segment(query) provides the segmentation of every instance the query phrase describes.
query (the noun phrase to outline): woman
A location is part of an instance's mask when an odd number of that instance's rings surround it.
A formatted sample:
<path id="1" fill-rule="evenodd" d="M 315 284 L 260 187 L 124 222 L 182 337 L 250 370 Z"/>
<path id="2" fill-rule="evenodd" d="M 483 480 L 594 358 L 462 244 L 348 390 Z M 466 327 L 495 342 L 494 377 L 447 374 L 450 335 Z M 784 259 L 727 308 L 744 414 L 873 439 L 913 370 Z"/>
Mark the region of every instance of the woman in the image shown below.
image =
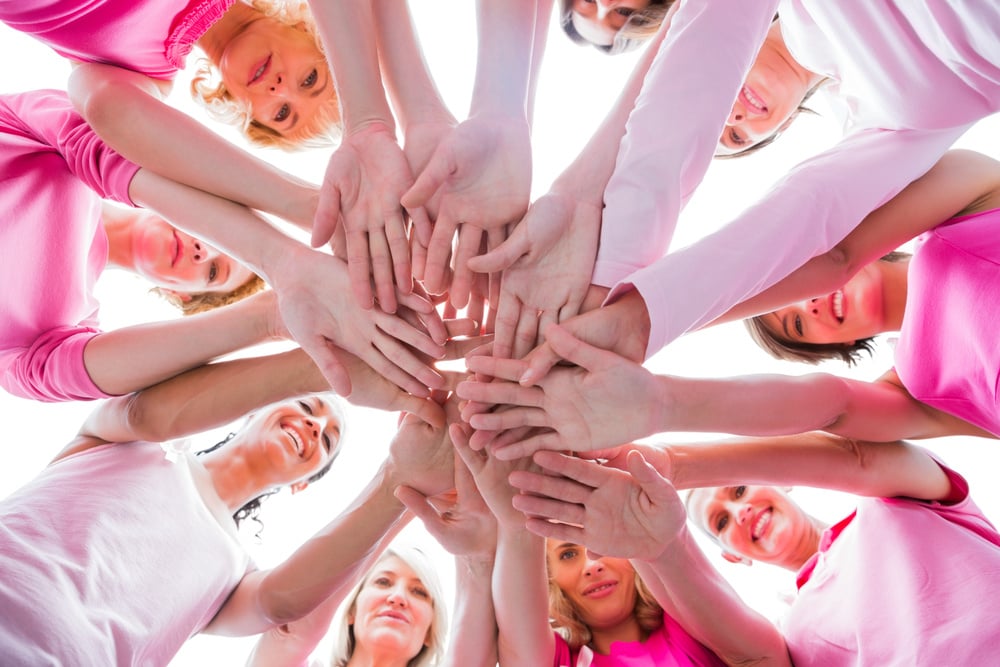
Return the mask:
<path id="1" fill-rule="evenodd" d="M 583 546 L 565 541 L 545 540 L 524 533 L 524 516 L 510 505 L 515 493 L 506 479 L 515 467 L 469 449 L 467 432 L 455 425 L 451 435 L 462 458 L 472 472 L 479 489 L 499 523 L 496 563 L 493 576 L 494 602 L 499 630 L 499 664 L 508 665 L 626 665 L 629 656 L 643 655 L 657 664 L 699 665 L 722 665 L 722 661 L 676 620 L 668 599 L 652 596 L 627 559 L 591 557 Z"/>
<path id="2" fill-rule="evenodd" d="M 761 559 L 798 571 L 799 594 L 780 625 L 787 656 L 797 665 L 974 664 L 1000 656 L 998 619 L 978 600 L 991 599 L 1000 583 L 1000 535 L 969 497 L 966 480 L 921 449 L 904 443 L 852 442 L 818 433 L 779 438 L 661 448 L 639 445 L 606 452 L 612 459 L 605 467 L 548 451 L 536 457 L 546 475 L 519 473 L 511 480 L 526 493 L 514 503 L 532 516 L 527 527 L 545 536 L 584 541 L 592 548 L 622 554 L 654 552 L 670 566 L 660 568 L 661 582 L 678 602 L 726 627 L 727 613 L 740 614 L 746 608 L 730 591 L 729 604 L 698 605 L 698 601 L 721 591 L 723 584 L 686 531 L 684 507 L 674 488 L 726 484 L 693 491 L 688 503 L 689 516 L 735 557 Z M 826 530 L 777 490 L 743 484 L 746 479 L 758 484 L 801 484 L 865 495 L 853 514 Z M 622 517 L 622 503 L 631 510 Z"/>
<path id="3" fill-rule="evenodd" d="M 379 472 L 352 506 L 272 570 L 256 571 L 237 539 L 231 517 L 257 498 L 285 485 L 300 490 L 330 466 L 339 449 L 340 422 L 330 402 L 313 395 L 259 410 L 229 442 L 199 458 L 138 439 L 151 433 L 171 438 L 218 426 L 277 397 L 322 382 L 301 356 L 297 364 L 269 364 L 271 382 L 248 382 L 262 362 L 250 358 L 191 371 L 132 397 L 110 399 L 99 408 L 60 456 L 35 480 L 0 504 L 6 536 L 2 550 L 5 572 L 18 574 L 4 580 L 0 645 L 10 664 L 165 664 L 189 636 L 201 631 L 238 635 L 255 634 L 306 615 L 333 592 L 353 580 L 370 563 L 368 555 L 382 539 L 405 523 L 405 507 L 391 496 L 398 484 L 419 484 L 427 494 L 441 493 L 451 480 L 441 428 L 432 428 L 411 417 L 403 423 Z"/>

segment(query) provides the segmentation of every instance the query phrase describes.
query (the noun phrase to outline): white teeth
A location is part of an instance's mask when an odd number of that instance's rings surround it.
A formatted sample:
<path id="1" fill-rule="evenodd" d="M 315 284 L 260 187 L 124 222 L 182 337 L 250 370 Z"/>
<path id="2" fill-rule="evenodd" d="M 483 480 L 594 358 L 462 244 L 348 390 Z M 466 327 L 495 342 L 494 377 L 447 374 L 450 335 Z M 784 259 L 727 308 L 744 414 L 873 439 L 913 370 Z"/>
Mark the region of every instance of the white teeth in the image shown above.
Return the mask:
<path id="1" fill-rule="evenodd" d="M 843 298 L 844 296 L 842 291 L 838 290 L 833 294 L 832 303 L 833 311 L 836 318 L 842 321 L 844 316 L 843 311 Z"/>
<path id="2" fill-rule="evenodd" d="M 754 540 L 759 539 L 765 524 L 770 515 L 770 510 L 766 510 L 761 512 L 754 524 L 752 528 L 752 536 Z"/>
<path id="3" fill-rule="evenodd" d="M 255 81 L 260 78 L 263 74 L 265 68 L 263 64 L 255 73 L 253 81 L 254 80 Z"/>
<path id="4" fill-rule="evenodd" d="M 763 100 L 754 94 L 748 87 L 744 86 L 742 90 L 745 98 L 755 107 L 758 112 L 763 113 L 767 108 Z"/>
<path id="5" fill-rule="evenodd" d="M 297 453 L 301 456 L 304 450 L 304 446 L 297 433 L 293 430 L 289 429 L 285 429 L 285 432 L 289 434 L 292 439 L 296 449 Z"/>

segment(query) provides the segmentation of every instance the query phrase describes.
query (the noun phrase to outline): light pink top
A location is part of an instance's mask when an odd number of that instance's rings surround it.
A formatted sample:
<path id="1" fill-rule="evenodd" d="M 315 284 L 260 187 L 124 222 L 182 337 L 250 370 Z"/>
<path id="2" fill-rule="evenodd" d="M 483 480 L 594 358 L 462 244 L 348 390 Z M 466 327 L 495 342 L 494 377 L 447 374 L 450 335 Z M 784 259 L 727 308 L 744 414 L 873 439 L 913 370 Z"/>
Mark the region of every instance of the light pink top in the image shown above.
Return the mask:
<path id="1" fill-rule="evenodd" d="M 107 239 L 100 225 L 100 197 L 129 203 L 128 186 L 138 167 L 107 147 L 72 108 L 64 92 L 38 91 L 0 97 L 0 242 L 4 258 L 0 265 L 0 385 L 12 394 L 39 400 L 82 400 L 107 396 L 88 377 L 83 362 L 83 348 L 97 332 L 97 303 L 92 294 L 93 285 L 107 263 Z"/>
<path id="2" fill-rule="evenodd" d="M 597 654 L 586 646 L 574 652 L 559 633 L 554 633 L 556 645 L 553 667 L 723 667 L 724 663 L 711 651 L 692 637 L 672 618 L 664 614 L 664 623 L 643 642 L 612 642 L 610 655 Z"/>
<path id="3" fill-rule="evenodd" d="M 921 236 L 908 270 L 907 299 L 904 318 L 895 352 L 895 368 L 903 384 L 914 398 L 987 430 L 1000 437 L 1000 401 L 997 393 L 1000 380 L 1000 289 L 1000 208 L 954 219 Z"/>
<path id="4" fill-rule="evenodd" d="M 137 442 L 100 446 L 63 459 L 47 467 L 36 479 L 0 503 L 0 653 L 4 665 L 166 665 L 184 642 L 208 624 L 250 567 L 249 557 L 239 543 L 227 509 L 215 494 L 203 499 L 194 476 L 205 471 L 191 456 L 183 453 L 176 462 L 169 462 L 158 444 Z"/>
<path id="5" fill-rule="evenodd" d="M 17 30 L 29 34 L 43 42 L 65 57 L 84 62 L 97 62 L 115 65 L 161 79 L 172 79 L 183 64 L 198 38 L 233 4 L 233 0 L 8 0 L 0 3 L 0 20 Z"/>
<path id="6" fill-rule="evenodd" d="M 1000 595 L 1000 535 L 968 496 L 968 484 L 956 473 L 944 467 L 961 499 L 952 505 L 903 499 L 863 499 L 854 518 L 818 556 L 813 571 L 786 616 L 782 628 L 795 667 L 869 666 L 874 667 L 911 667 L 915 665 L 995 665 L 1000 659 L 1000 621 L 994 602 Z"/>
<path id="7" fill-rule="evenodd" d="M 612 300 L 633 284 L 645 301 L 652 324 L 647 357 L 682 334 L 710 322 L 733 306 L 769 287 L 812 257 L 831 249 L 868 214 L 929 168 L 973 122 L 1000 109 L 1000 3 L 977 0 L 846 2 L 823 0 L 685 0 L 680 5 L 627 126 L 614 173 L 608 185 L 595 283 L 614 287 Z M 780 180 L 767 195 L 721 230 L 665 257 L 681 206 L 701 180 L 743 78 L 776 8 L 781 13 L 782 35 L 799 63 L 836 81 L 834 90 L 844 95 L 849 114 L 849 134 L 834 148 L 806 161 Z M 713 74 L 700 80 L 701 71 Z"/>

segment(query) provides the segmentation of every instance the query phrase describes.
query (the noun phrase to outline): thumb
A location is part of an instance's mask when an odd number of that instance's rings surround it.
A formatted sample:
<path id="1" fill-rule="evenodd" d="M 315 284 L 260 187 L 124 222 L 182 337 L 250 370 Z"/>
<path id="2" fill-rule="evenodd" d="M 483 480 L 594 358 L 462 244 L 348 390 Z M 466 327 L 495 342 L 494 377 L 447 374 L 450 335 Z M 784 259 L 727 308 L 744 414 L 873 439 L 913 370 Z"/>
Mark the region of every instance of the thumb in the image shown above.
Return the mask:
<path id="1" fill-rule="evenodd" d="M 545 334 L 546 341 L 550 344 L 554 352 L 564 359 L 587 370 L 592 371 L 607 367 L 613 364 L 617 355 L 611 352 L 593 346 L 576 337 L 564 327 L 559 325 L 550 325 Z"/>
<path id="2" fill-rule="evenodd" d="M 500 272 L 510 267 L 520 258 L 528 253 L 530 248 L 525 225 L 518 225 L 510 236 L 498 246 L 483 254 L 469 259 L 466 265 L 473 271 L 479 273 L 495 273 Z"/>
<path id="3" fill-rule="evenodd" d="M 628 453 L 627 462 L 628 471 L 639 484 L 642 489 L 656 505 L 677 497 L 676 492 L 670 482 L 663 478 L 653 466 L 647 462 L 640 452 L 634 450 Z"/>
<path id="4" fill-rule="evenodd" d="M 426 496 L 415 489 L 404 485 L 400 485 L 394 491 L 394 496 L 411 512 L 425 523 L 436 522 L 439 518 L 437 512 L 429 502 Z"/>
<path id="5" fill-rule="evenodd" d="M 456 169 L 450 151 L 446 145 L 440 145 L 424 169 L 411 187 L 401 198 L 401 204 L 408 210 L 425 206 L 431 198 Z"/>
<path id="6" fill-rule="evenodd" d="M 313 223 L 310 243 L 313 248 L 318 248 L 331 239 L 338 226 L 341 204 L 340 192 L 338 188 L 324 184 L 323 189 L 317 208 Z"/>
<path id="7" fill-rule="evenodd" d="M 317 345 L 301 346 L 316 364 L 334 392 L 339 395 L 346 398 L 350 396 L 352 389 L 350 377 L 345 367 L 331 350 L 327 342 L 323 340 Z"/>

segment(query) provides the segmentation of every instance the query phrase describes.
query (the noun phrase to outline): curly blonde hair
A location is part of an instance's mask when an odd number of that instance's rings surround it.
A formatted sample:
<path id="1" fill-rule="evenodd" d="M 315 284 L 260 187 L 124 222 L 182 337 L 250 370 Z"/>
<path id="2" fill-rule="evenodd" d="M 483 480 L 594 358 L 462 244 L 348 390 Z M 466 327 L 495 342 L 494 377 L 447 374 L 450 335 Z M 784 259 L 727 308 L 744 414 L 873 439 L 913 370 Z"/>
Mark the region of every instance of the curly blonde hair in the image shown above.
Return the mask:
<path id="1" fill-rule="evenodd" d="M 206 58 L 200 58 L 190 88 L 193 98 L 205 108 L 209 115 L 221 122 L 239 127 L 250 142 L 260 147 L 275 147 L 290 151 L 302 149 L 329 146 L 339 139 L 341 131 L 341 113 L 336 92 L 305 122 L 301 123 L 294 133 L 282 134 L 253 119 L 247 105 L 233 96 L 222 81 L 217 66 Z M 313 37 L 317 49 L 325 62 L 324 49 L 312 15 L 306 3 L 293 0 L 250 0 L 251 7 L 264 15 L 287 25 L 303 31 Z"/>
<path id="2" fill-rule="evenodd" d="M 565 640 L 570 647 L 575 650 L 590 643 L 593 638 L 591 630 L 580 617 L 573 604 L 550 576 L 548 582 L 548 589 L 550 624 Z M 636 599 L 633 611 L 641 629 L 647 633 L 651 633 L 661 627 L 663 620 L 663 610 L 637 572 L 635 578 Z"/>
<path id="3" fill-rule="evenodd" d="M 193 293 L 186 296 L 191 297 L 186 300 L 176 293 L 160 288 L 153 288 L 153 292 L 159 295 L 182 312 L 185 316 L 208 311 L 237 302 L 259 292 L 264 290 L 267 286 L 264 280 L 257 274 L 253 274 L 245 283 L 228 292 L 213 292 Z"/>

